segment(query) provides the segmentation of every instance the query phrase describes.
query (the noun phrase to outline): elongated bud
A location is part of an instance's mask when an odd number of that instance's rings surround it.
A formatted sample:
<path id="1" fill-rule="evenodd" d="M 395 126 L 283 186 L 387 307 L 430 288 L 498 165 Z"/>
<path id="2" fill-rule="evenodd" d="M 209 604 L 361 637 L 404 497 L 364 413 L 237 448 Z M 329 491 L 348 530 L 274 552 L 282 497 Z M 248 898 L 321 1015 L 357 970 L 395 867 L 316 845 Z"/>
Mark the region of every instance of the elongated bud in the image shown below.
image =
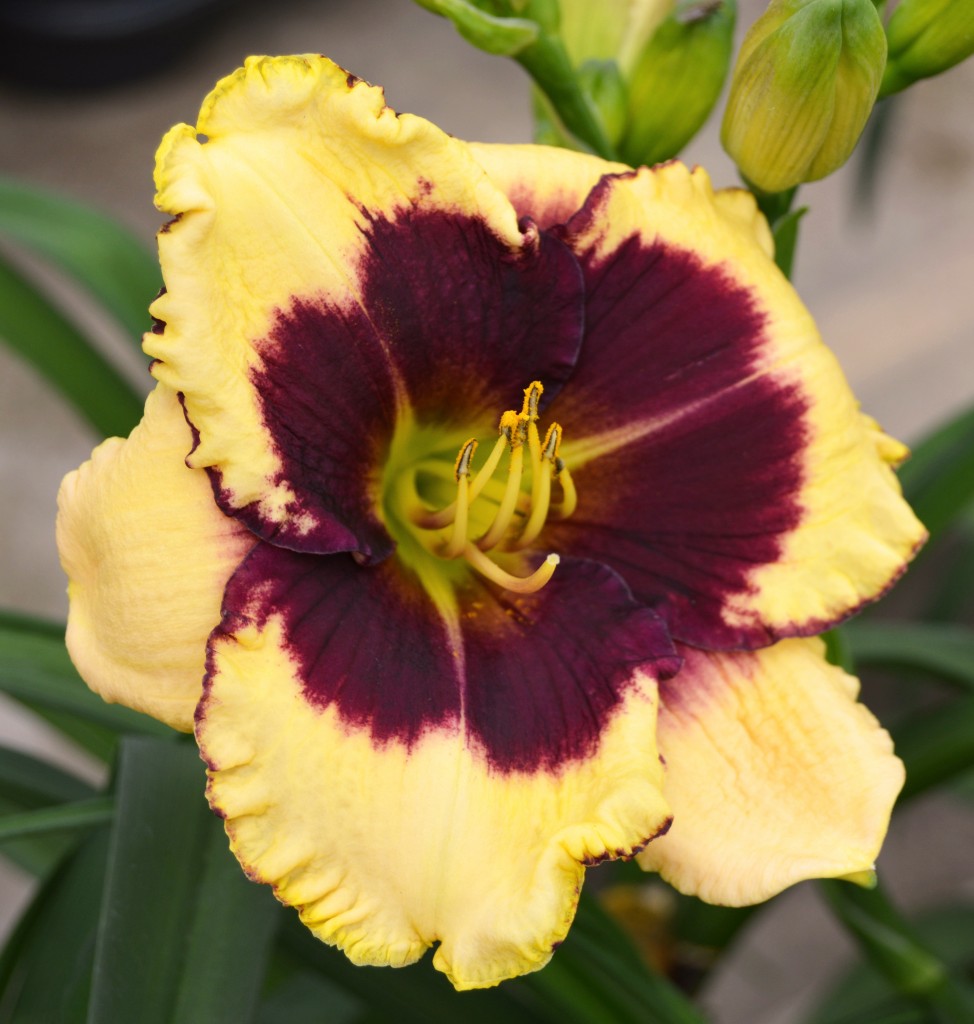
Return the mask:
<path id="1" fill-rule="evenodd" d="M 646 41 L 675 5 L 675 0 L 560 0 L 560 34 L 574 66 L 578 67 L 590 60 L 616 60 L 625 75 Z"/>
<path id="2" fill-rule="evenodd" d="M 736 64 L 721 134 L 722 143 L 746 178 L 766 192 L 782 192 L 800 183 L 823 178 L 842 165 L 852 153 L 876 99 L 885 64 L 886 40 L 881 21 L 871 0 L 774 0 L 746 35 Z"/>
<path id="3" fill-rule="evenodd" d="M 914 81 L 941 73 L 974 53 L 974 0 L 903 0 L 895 9 L 887 27 L 888 61 L 881 88 L 881 95 L 887 95 L 903 89 Z"/>
<path id="4" fill-rule="evenodd" d="M 628 123 L 620 148 L 624 161 L 633 164 L 652 164 L 674 157 L 700 128 L 710 113 L 722 89 L 730 60 L 736 7 L 735 0 L 682 0 L 656 30 L 637 58 L 630 77 L 628 93 Z"/>
<path id="5" fill-rule="evenodd" d="M 433 13 L 445 17 L 452 21 L 458 33 L 475 47 L 496 55 L 513 56 L 536 41 L 540 33 L 540 25 L 530 19 L 518 17 L 502 17 L 494 15 L 469 0 L 415 0 L 418 4 Z"/>

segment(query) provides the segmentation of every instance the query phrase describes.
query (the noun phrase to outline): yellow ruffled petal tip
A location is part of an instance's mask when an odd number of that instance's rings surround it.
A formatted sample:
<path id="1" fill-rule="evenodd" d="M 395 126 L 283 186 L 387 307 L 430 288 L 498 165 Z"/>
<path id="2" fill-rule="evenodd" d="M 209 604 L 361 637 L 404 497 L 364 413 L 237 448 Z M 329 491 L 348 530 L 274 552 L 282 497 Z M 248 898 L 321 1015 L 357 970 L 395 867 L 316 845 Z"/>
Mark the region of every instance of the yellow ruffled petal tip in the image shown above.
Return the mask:
<path id="1" fill-rule="evenodd" d="M 216 508 L 207 474 L 186 468 L 184 458 L 194 442 L 175 393 L 161 385 L 148 397 L 143 420 L 127 440 L 111 438 L 95 449 L 91 459 L 64 479 L 58 499 L 57 541 L 63 568 L 69 580 L 68 650 L 84 681 L 107 701 L 120 703 L 156 718 L 182 731 L 192 731 L 195 706 L 201 696 L 207 636 L 220 619 L 220 605 L 226 581 L 254 542 L 250 534 Z"/>
<path id="2" fill-rule="evenodd" d="M 668 766 L 663 793 L 675 812 L 674 825 L 668 834 L 650 845 L 638 859 L 644 868 L 658 871 L 681 891 L 713 903 L 736 906 L 761 902 L 800 880 L 816 878 L 843 878 L 867 886 L 905 776 L 902 763 L 894 756 L 890 737 L 863 705 L 857 703 L 858 681 L 825 661 L 821 640 L 786 640 L 759 652 L 718 654 L 687 650 L 684 672 L 664 688 L 659 726 L 660 751 Z"/>
<path id="3" fill-rule="evenodd" d="M 302 682 L 282 640 L 279 622 L 274 617 L 260 630 L 252 626 L 220 641 L 214 649 L 214 673 L 197 720 L 197 737 L 209 769 L 210 804 L 225 818 L 234 851 L 250 877 L 272 885 L 280 901 L 297 908 L 304 923 L 323 941 L 341 948 L 357 965 L 404 966 L 438 942 L 433 964 L 460 990 L 488 987 L 544 966 L 570 927 L 584 875 L 584 864 L 632 854 L 667 825 L 671 814 L 661 795 L 663 770 L 653 741 L 658 703 L 654 682 L 641 678 L 611 720 L 593 757 L 549 772 L 495 774 L 456 724 L 431 730 L 410 748 L 396 741 L 377 745 L 368 732 L 343 723 L 334 708 L 313 709 L 303 697 Z"/>

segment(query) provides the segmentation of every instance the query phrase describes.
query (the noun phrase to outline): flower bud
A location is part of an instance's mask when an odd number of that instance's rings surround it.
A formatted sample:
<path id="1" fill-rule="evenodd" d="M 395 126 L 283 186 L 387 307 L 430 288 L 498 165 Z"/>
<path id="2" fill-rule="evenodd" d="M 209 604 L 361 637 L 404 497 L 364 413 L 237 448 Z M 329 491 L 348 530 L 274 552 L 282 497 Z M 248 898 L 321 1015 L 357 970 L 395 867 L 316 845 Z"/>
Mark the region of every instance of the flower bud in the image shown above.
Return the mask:
<path id="1" fill-rule="evenodd" d="M 641 47 L 675 6 L 675 0 L 560 0 L 560 34 L 573 64 L 577 67 L 590 60 L 615 60 L 625 74 Z"/>
<path id="2" fill-rule="evenodd" d="M 899 91 L 919 79 L 939 74 L 974 53 L 974 3 L 969 0 L 902 0 L 895 10 L 887 27 L 889 53 L 887 67 L 882 81 L 881 94 L 886 95 Z"/>
<path id="3" fill-rule="evenodd" d="M 730 60 L 736 7 L 735 0 L 683 0 L 651 36 L 633 66 L 629 82 L 627 130 L 619 148 L 623 159 L 630 164 L 655 163 L 674 157 L 696 133 L 709 115 L 721 91 Z"/>
<path id="4" fill-rule="evenodd" d="M 453 22 L 458 33 L 475 47 L 496 55 L 513 56 L 536 41 L 540 32 L 539 24 L 526 18 L 496 16 L 482 9 L 470 0 L 415 0 L 420 6 Z"/>
<path id="5" fill-rule="evenodd" d="M 804 181 L 820 180 L 842 165 L 852 153 L 876 99 L 885 64 L 886 40 L 881 21 L 871 0 L 774 0 L 746 35 L 735 68 L 721 135 L 722 142 L 745 178 L 766 192 L 784 191 Z"/>

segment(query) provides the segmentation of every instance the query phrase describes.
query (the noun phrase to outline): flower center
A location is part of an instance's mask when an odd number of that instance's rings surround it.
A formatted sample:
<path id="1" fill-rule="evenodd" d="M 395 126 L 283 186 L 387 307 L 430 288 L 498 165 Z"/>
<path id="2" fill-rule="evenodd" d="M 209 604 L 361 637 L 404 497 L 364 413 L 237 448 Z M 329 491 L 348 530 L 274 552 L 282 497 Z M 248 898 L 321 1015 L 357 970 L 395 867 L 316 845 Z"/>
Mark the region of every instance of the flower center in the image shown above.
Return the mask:
<path id="1" fill-rule="evenodd" d="M 416 551 L 447 563 L 463 563 L 504 589 L 522 593 L 536 592 L 551 579 L 560 557 L 550 553 L 538 568 L 526 576 L 506 570 L 497 560 L 520 562 L 516 555 L 534 544 L 548 518 L 565 518 L 573 513 L 577 500 L 570 474 L 559 454 L 562 432 L 560 424 L 552 423 L 542 438 L 538 424 L 538 408 L 544 386 L 536 380 L 525 389 L 522 411 L 508 410 L 500 417 L 497 439 L 485 461 L 476 468 L 477 438 L 465 439 L 451 465 L 442 452 L 413 460 L 396 475 L 390 519 L 406 528 L 415 548 L 411 559 L 408 545 L 402 553 L 408 561 L 416 562 Z M 553 484 L 559 488 L 558 501 L 552 501 Z M 506 457 L 507 475 L 503 480 L 501 467 Z M 397 535 L 401 550 L 405 538 Z"/>

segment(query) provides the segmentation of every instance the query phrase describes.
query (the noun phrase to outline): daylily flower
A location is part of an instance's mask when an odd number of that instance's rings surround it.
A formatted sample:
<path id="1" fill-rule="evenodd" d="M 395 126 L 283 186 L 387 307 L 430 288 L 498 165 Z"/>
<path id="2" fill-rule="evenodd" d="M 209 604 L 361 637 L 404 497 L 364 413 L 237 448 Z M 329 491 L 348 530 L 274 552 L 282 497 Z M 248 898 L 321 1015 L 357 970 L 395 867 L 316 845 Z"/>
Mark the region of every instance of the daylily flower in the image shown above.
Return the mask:
<path id="1" fill-rule="evenodd" d="M 145 339 L 158 384 L 132 437 L 106 441 L 62 486 L 59 540 L 71 598 L 68 645 L 83 677 L 101 694 L 195 733 L 209 772 L 208 796 L 247 875 L 272 886 L 314 933 L 359 963 L 405 965 L 439 942 L 433 963 L 459 988 L 486 986 L 544 965 L 569 928 L 586 864 L 632 855 L 683 890 L 720 903 L 753 903 L 809 876 L 860 876 L 872 869 L 903 774 L 886 734 L 856 699 L 856 681 L 825 662 L 817 634 L 885 591 L 923 537 L 890 468 L 906 452 L 863 416 L 806 311 L 771 259 L 771 237 L 748 192 L 713 191 L 705 172 L 673 164 L 638 171 L 546 147 L 469 145 L 385 106 L 382 93 L 320 57 L 251 58 L 206 99 L 197 126 L 174 127 L 157 153 L 157 205 L 174 218 L 158 236 L 167 291 L 150 307 L 159 324 Z"/>

